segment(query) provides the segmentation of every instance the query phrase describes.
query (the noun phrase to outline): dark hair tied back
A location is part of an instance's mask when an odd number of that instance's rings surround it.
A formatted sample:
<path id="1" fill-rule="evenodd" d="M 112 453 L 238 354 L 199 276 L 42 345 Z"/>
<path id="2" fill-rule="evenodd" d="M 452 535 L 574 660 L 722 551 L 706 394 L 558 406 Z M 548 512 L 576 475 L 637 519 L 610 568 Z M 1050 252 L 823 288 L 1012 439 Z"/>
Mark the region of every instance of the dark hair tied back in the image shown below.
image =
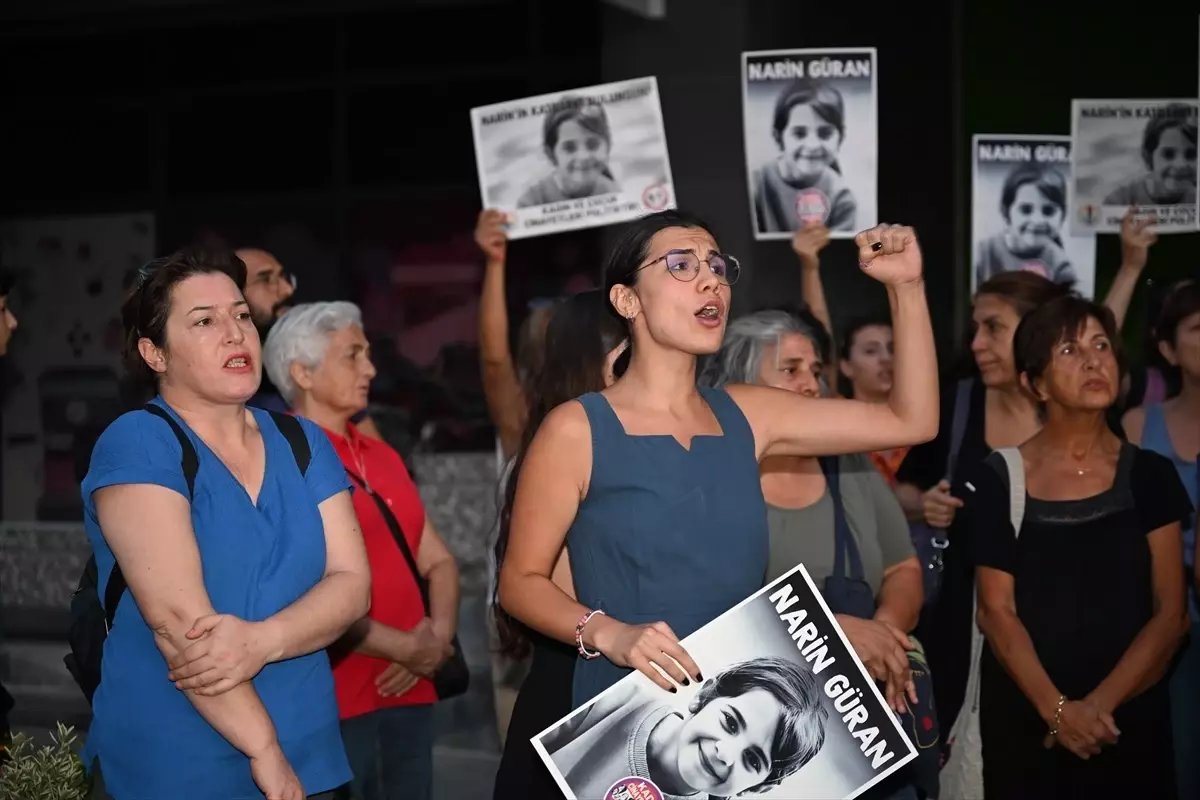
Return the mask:
<path id="1" fill-rule="evenodd" d="M 1019 317 L 1023 317 L 1031 311 L 1052 300 L 1073 294 L 1073 286 L 1069 283 L 1058 283 L 1034 272 L 1019 270 L 1000 273 L 978 286 L 975 296 L 988 295 L 997 297 L 1013 307 Z"/>
<path id="2" fill-rule="evenodd" d="M 124 359 L 128 374 L 140 393 L 151 396 L 157 392 L 158 375 L 144 362 L 139 349 L 139 339 L 146 338 L 159 348 L 165 346 L 165 331 L 174 287 L 193 275 L 219 273 L 227 275 L 242 289 L 246 280 L 246 266 L 232 251 L 206 249 L 190 245 L 168 256 L 156 259 L 139 268 L 120 311 L 124 333 Z"/>
<path id="3" fill-rule="evenodd" d="M 650 244 L 654 236 L 661 231 L 672 228 L 698 229 L 706 231 L 716 240 L 717 236 L 713 228 L 698 216 L 676 209 L 670 209 L 640 217 L 625 224 L 621 229 L 603 266 L 603 282 L 604 300 L 611 313 L 621 318 L 612 306 L 610 298 L 612 288 L 617 285 L 635 286 L 638 280 L 641 267 L 650 256 Z M 631 356 L 632 342 L 630 338 L 630 353 L 622 357 L 627 361 Z M 628 330 L 629 322 L 621 317 L 622 322 Z"/>

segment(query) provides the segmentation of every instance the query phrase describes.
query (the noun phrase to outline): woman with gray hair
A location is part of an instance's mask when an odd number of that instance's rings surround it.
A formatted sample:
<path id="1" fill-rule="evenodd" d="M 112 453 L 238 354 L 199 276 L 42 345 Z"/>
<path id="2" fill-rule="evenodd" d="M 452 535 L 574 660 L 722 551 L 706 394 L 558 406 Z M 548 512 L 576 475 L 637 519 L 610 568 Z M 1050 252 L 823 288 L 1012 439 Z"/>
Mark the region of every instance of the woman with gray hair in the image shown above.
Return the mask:
<path id="1" fill-rule="evenodd" d="M 920 647 L 906 634 L 915 628 L 923 599 L 921 568 L 911 542 L 906 518 L 892 491 L 865 454 L 834 457 L 769 457 L 760 462 L 761 487 L 768 506 L 769 552 L 768 583 L 802 562 L 823 595 L 850 642 L 872 676 L 885 684 L 888 704 L 901 713 L 910 711 L 906 699 L 916 702 L 909 652 Z M 715 387 L 741 383 L 771 386 L 814 398 L 830 394 L 822 376 L 830 351 L 829 335 L 811 312 L 804 309 L 767 309 L 730 322 L 722 346 L 703 371 L 700 383 Z M 890 782 L 869 797 L 914 798 L 911 787 Z M 914 781 L 909 774 L 898 782 Z"/>
<path id="2" fill-rule="evenodd" d="M 385 800 L 392 797 L 429 798 L 432 782 L 433 705 L 439 698 L 432 678 L 452 656 L 458 609 L 458 571 L 453 557 L 426 516 L 419 493 L 398 453 L 384 442 L 361 435 L 350 419 L 366 407 L 370 383 L 375 374 L 358 307 L 345 301 L 296 305 L 271 328 L 264 350 L 265 369 L 294 412 L 322 426 L 358 491 L 352 497 L 372 572 L 387 579 L 372 581 L 370 610 L 331 651 L 343 738 L 354 777 L 355 796 L 360 800 Z M 414 573 L 402 548 L 409 550 L 420 575 Z M 427 603 L 421 584 L 427 584 Z"/>

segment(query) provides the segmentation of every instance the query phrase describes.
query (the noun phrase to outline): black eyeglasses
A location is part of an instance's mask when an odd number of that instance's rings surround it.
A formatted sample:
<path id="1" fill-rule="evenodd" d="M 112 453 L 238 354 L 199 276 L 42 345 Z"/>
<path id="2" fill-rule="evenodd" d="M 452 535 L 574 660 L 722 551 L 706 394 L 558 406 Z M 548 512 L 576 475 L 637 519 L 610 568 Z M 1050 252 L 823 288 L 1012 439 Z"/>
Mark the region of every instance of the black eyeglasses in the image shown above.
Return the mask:
<path id="1" fill-rule="evenodd" d="M 733 256 L 712 251 L 706 259 L 702 259 L 692 250 L 669 250 L 667 253 L 640 267 L 638 271 L 642 270 L 661 262 L 665 262 L 668 273 L 681 282 L 690 282 L 696 279 L 700 273 L 701 263 L 707 263 L 710 270 L 723 285 L 733 286 L 740 275 L 741 267 L 740 262 Z"/>

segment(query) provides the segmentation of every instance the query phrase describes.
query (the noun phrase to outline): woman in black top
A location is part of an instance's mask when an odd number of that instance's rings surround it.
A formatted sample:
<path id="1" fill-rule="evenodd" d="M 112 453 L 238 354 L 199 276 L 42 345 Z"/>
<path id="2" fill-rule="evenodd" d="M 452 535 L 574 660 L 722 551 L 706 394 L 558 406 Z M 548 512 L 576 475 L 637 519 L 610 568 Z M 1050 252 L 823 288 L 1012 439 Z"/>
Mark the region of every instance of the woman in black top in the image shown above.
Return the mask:
<path id="1" fill-rule="evenodd" d="M 950 546 L 945 550 L 941 589 L 937 598 L 924 609 L 916 634 L 925 646 L 934 685 L 934 700 L 942 730 L 950 731 L 962 705 L 970 664 L 974 577 L 968 532 L 957 512 L 966 496 L 965 474 L 995 449 L 1019 445 L 1035 434 L 1040 426 L 1035 404 L 1020 388 L 1013 360 L 1013 335 L 1020 320 L 1037 306 L 1070 293 L 1070 287 L 1027 271 L 1003 273 L 978 286 L 971 319 L 975 329 L 971 344 L 975 370 L 966 404 L 962 443 L 947 476 L 958 386 L 952 381 L 944 381 L 939 432 L 935 440 L 911 449 L 896 473 L 896 493 L 909 519 L 944 531 Z M 1123 263 L 1104 301 L 1120 326 L 1152 238 L 1133 225 L 1122 231 Z"/>
<path id="2" fill-rule="evenodd" d="M 1181 530 L 1193 507 L 1169 459 L 1121 441 L 1109 428 L 1105 415 L 1117 398 L 1121 378 L 1116 349 L 1117 328 L 1111 311 L 1072 295 L 1046 304 L 1025 316 L 1015 335 L 1014 356 L 1024 389 L 1038 402 L 1044 426 L 1018 449 L 1025 474 L 1025 512 L 1019 532 L 1009 522 L 1009 475 L 1001 454 L 994 454 L 969 476 L 968 522 L 978 565 L 979 625 L 987 639 L 981 667 L 980 717 L 985 795 L 988 800 L 1117 797 L 1171 800 L 1176 797 L 1169 698 L 1163 677 L 1187 627 Z"/>
<path id="3" fill-rule="evenodd" d="M 956 383 L 945 382 L 938 438 L 911 449 L 897 472 L 896 493 L 909 518 L 946 531 L 950 545 L 945 551 L 940 595 L 924 611 L 916 634 L 925 645 L 933 681 L 934 699 L 942 729 L 949 732 L 962 704 L 969 670 L 974 576 L 967 532 L 957 512 L 967 492 L 962 478 L 996 448 L 1018 445 L 1037 432 L 1039 425 L 1034 402 L 1020 391 L 1012 358 L 1012 338 L 1021 317 L 1044 302 L 1067 293 L 1070 289 L 1031 272 L 1010 272 L 997 276 L 978 287 L 972 318 L 977 329 L 970 346 L 979 372 L 971 387 L 962 442 L 949 481 L 945 480 L 954 415 L 965 410 L 955 409 Z"/>
<path id="4" fill-rule="evenodd" d="M 493 791 L 496 800 L 545 798 L 549 800 L 561 798 L 562 794 L 529 740 L 572 711 L 572 685 L 577 649 L 531 630 L 513 619 L 494 601 L 501 646 L 506 654 L 520 659 L 532 649 L 533 656 L 529 671 L 515 702 Z M 627 364 L 625 330 L 619 319 L 607 311 L 606 300 L 598 289 L 572 296 L 554 307 L 547 325 L 542 367 L 532 385 L 531 402 L 522 448 L 526 446 L 547 413 L 553 408 L 580 395 L 611 385 Z M 565 549 L 555 570 L 555 582 L 574 595 L 569 566 Z M 497 574 L 504 561 L 509 527 L 502 519 L 501 532 L 495 548 Z M 516 481 L 508 481 L 505 490 L 509 495 L 515 491 Z"/>

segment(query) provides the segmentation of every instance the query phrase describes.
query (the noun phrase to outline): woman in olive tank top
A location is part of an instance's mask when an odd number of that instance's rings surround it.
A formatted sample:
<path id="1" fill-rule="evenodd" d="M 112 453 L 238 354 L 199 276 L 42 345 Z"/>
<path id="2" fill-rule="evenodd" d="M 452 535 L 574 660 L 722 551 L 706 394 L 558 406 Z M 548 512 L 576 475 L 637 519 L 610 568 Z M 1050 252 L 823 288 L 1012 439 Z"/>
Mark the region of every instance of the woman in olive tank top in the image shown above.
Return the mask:
<path id="1" fill-rule="evenodd" d="M 767 564 L 766 510 L 759 484 L 758 459 L 773 454 L 817 455 L 861 452 L 914 444 L 930 439 L 937 431 L 938 396 L 936 358 L 917 242 L 912 229 L 883 225 L 856 236 L 862 269 L 886 285 L 895 323 L 895 384 L 889 404 L 810 398 L 769 387 L 733 385 L 721 390 L 696 387 L 696 357 L 719 349 L 740 263 L 720 250 L 710 230 L 697 218 L 671 209 L 628 223 L 605 264 L 605 290 L 613 310 L 628 322 L 632 347 L 628 370 L 612 387 L 561 405 L 547 416 L 514 467 L 508 548 L 499 579 L 499 601 L 515 619 L 580 651 L 573 683 L 574 705 L 581 705 L 636 668 L 667 691 L 704 677 L 678 641 L 761 588 Z M 570 556 L 577 600 L 560 590 L 549 577 L 565 541 Z"/>

